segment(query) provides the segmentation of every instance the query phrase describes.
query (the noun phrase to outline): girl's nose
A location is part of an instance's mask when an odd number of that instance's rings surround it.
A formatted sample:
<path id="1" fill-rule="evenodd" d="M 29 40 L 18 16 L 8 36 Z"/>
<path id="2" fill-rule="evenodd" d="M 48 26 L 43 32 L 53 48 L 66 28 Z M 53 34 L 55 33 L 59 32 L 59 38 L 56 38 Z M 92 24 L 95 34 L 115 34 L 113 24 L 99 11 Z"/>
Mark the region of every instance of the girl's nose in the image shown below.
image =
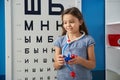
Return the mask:
<path id="1" fill-rule="evenodd" d="M 67 23 L 67 27 L 70 27 L 70 23 Z"/>

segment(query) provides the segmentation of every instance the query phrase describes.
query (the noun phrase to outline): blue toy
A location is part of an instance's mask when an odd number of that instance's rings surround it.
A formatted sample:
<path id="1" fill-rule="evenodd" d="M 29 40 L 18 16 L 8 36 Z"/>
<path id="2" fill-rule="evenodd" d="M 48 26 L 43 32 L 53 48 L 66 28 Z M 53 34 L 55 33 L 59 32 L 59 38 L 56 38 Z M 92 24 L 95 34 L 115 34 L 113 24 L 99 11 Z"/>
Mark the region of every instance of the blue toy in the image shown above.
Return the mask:
<path id="1" fill-rule="evenodd" d="M 68 54 L 68 56 L 63 55 L 66 62 L 67 62 L 72 59 L 76 57 L 76 55 L 74 54 L 70 54 L 72 55 Z"/>
<path id="2" fill-rule="evenodd" d="M 70 54 L 67 55 L 69 56 L 64 56 L 65 61 L 67 62 L 72 59 L 70 56 Z"/>

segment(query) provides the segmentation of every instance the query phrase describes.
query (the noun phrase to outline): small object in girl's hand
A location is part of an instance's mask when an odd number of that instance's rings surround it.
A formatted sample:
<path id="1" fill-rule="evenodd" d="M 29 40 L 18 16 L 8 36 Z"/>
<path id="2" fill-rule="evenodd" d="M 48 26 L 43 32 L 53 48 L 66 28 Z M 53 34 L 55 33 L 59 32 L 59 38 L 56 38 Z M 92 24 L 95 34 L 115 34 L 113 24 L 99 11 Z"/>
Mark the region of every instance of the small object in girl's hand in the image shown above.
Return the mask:
<path id="1" fill-rule="evenodd" d="M 74 58 L 78 56 L 74 54 L 73 54 L 71 54 L 71 58 L 73 59 Z"/>

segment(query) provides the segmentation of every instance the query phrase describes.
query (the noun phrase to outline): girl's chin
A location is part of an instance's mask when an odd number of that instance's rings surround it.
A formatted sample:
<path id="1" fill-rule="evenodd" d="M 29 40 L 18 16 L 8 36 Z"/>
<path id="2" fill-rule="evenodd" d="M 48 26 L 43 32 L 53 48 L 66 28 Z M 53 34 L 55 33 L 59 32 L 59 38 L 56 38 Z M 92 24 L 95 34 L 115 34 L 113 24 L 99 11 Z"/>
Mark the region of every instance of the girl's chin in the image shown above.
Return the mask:
<path id="1" fill-rule="evenodd" d="M 69 31 L 68 34 L 72 34 L 74 33 Z"/>

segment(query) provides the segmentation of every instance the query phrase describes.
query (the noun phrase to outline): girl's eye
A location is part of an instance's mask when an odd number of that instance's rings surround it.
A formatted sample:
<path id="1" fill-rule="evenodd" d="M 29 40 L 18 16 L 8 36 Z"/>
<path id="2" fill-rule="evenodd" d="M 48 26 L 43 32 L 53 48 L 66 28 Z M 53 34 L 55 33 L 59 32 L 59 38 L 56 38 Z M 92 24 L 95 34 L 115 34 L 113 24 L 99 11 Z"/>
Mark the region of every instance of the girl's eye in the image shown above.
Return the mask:
<path id="1" fill-rule="evenodd" d="M 66 22 L 63 22 L 63 24 L 66 24 Z"/>
<path id="2" fill-rule="evenodd" d="M 74 23 L 74 21 L 71 21 L 67 22 L 63 22 L 63 24 L 72 23 Z"/>
<path id="3" fill-rule="evenodd" d="M 74 21 L 70 21 L 70 23 L 74 23 Z"/>
<path id="4" fill-rule="evenodd" d="M 67 22 L 63 22 L 63 24 L 67 24 Z"/>

